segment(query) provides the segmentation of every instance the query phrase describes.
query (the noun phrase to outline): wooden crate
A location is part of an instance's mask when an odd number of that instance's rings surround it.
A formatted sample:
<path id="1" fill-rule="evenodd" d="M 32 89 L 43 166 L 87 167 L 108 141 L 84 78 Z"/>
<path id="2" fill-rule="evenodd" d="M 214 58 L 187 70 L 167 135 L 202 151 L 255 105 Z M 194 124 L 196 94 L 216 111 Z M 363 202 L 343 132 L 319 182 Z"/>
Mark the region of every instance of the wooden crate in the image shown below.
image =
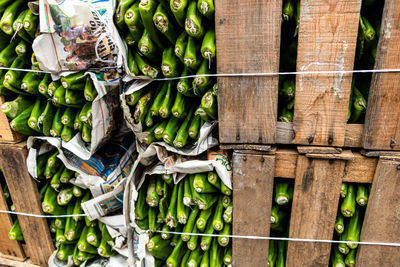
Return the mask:
<path id="1" fill-rule="evenodd" d="M 35 180 L 29 175 L 26 165 L 26 160 L 28 152 L 25 142 L 15 144 L 0 144 L 0 164 L 14 204 L 17 212 L 36 214 L 43 214 L 41 206 L 41 202 Z M 0 231 L 0 251 L 4 254 L 16 254 L 18 258 L 22 259 L 26 256 L 30 257 L 32 263 L 43 266 L 47 266 L 48 259 L 55 250 L 47 222 L 45 218 L 38 218 L 18 215 L 19 220 L 24 237 L 25 243 L 23 250 L 20 244 L 11 242 L 9 247 L 4 247 L 6 253 L 3 252 L 3 242 L 8 243 L 8 232 L 12 224 L 8 215 L 0 215 L 1 224 Z M 4 199 L 0 199 L 0 209 L 4 210 Z"/>
<path id="2" fill-rule="evenodd" d="M 9 121 L 6 115 L 2 112 L 0 112 L 0 142 L 15 143 L 19 142 L 25 138 L 25 136 L 16 132 L 12 130 L 9 124 Z M 0 107 L 5 101 L 4 96 L 0 96 Z"/>
<path id="3" fill-rule="evenodd" d="M 367 153 L 354 152 L 344 149 L 328 147 L 297 147 L 297 149 L 273 149 L 268 152 L 237 150 L 233 152 L 233 203 L 234 207 L 233 230 L 233 235 L 256 236 L 269 236 L 273 181 L 275 177 L 295 179 L 295 184 L 290 223 L 289 237 L 296 238 L 319 239 L 331 239 L 334 231 L 334 225 L 338 209 L 340 186 L 342 182 L 372 183 L 372 189 L 365 218 L 361 237 L 361 241 L 400 242 L 400 228 L 398 212 L 400 208 L 400 157 L 395 153 L 390 154 L 381 152 Z M 330 243 L 291 242 L 288 247 L 286 266 L 328 266 L 331 248 Z M 268 240 L 233 239 L 233 256 L 234 266 L 267 266 Z M 399 262 L 400 248 L 395 248 L 360 245 L 357 266 L 390 266 L 394 262 Z"/>
<path id="4" fill-rule="evenodd" d="M 361 147 L 378 150 L 400 150 L 400 123 L 398 119 L 400 115 L 400 92 L 396 85 L 400 77 L 400 73 L 373 73 L 365 125 L 357 124 L 347 124 L 347 112 L 349 103 L 352 74 L 332 73 L 334 74 L 305 74 L 296 76 L 296 92 L 293 124 L 277 122 L 278 80 L 277 76 L 239 77 L 219 77 L 219 126 L 220 142 L 224 144 L 290 144 L 347 147 Z M 235 1 L 219 0 L 216 4 L 216 16 L 215 20 L 217 39 L 217 73 L 247 73 L 276 72 L 279 68 L 279 53 L 282 1 Z M 360 11 L 362 0 L 338 1 L 307 0 L 301 2 L 301 10 L 298 45 L 297 71 L 340 71 L 353 69 Z M 398 43 L 400 39 L 400 2 L 393 0 L 386 0 L 384 9 L 375 69 L 400 68 L 400 54 Z"/>

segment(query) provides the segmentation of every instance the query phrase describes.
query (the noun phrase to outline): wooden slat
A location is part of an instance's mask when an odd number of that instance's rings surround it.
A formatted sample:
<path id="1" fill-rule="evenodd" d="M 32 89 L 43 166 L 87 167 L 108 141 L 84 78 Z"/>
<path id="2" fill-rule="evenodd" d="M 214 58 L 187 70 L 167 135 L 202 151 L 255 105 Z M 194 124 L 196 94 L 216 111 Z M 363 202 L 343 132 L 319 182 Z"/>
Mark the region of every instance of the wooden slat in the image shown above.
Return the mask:
<path id="1" fill-rule="evenodd" d="M 364 125 L 362 124 L 347 124 L 346 127 L 345 142 L 344 146 L 347 147 L 355 147 L 360 148 L 361 146 L 361 140 L 364 127 Z"/>
<path id="2" fill-rule="evenodd" d="M 247 144 L 221 144 L 220 147 L 220 149 L 227 150 L 251 150 L 263 152 L 267 152 L 271 151 L 271 146 L 269 145 L 248 144 Z"/>
<path id="3" fill-rule="evenodd" d="M 345 163 L 344 161 L 338 160 L 331 162 L 329 160 L 309 159 L 304 156 L 299 156 L 298 160 L 290 224 L 289 237 L 296 238 L 327 239 L 331 239 L 333 235 L 334 227 L 339 199 L 339 195 Z M 286 265 L 287 267 L 310 266 L 328 266 L 331 246 L 331 244 L 327 243 L 293 242 L 289 241 Z"/>
<path id="4" fill-rule="evenodd" d="M 217 0 L 215 4 L 215 16 L 217 55 L 217 73 L 248 73 L 277 72 L 279 68 L 279 55 L 280 33 L 282 0 L 273 1 L 257 0 L 242 1 L 238 0 Z M 278 77 L 218 77 L 219 93 L 218 99 L 219 117 L 219 131 L 220 143 L 249 143 L 270 144 L 275 143 L 277 112 L 278 86 Z"/>
<path id="5" fill-rule="evenodd" d="M 400 92 L 398 82 L 400 79 L 400 73 L 373 73 L 367 111 L 366 115 L 363 139 L 363 147 L 369 149 L 400 150 Z M 381 29 L 381 35 L 379 41 L 375 65 L 375 69 L 384 69 L 399 68 L 400 64 L 400 1 L 392 0 L 386 0 L 384 8 Z"/>
<path id="6" fill-rule="evenodd" d="M 306 154 L 306 157 L 311 158 L 318 159 L 322 159 L 341 160 L 350 160 L 350 161 L 354 159 L 354 156 L 351 150 L 345 150 L 341 152 L 343 153 L 337 154 L 322 154 L 310 153 Z"/>
<path id="7" fill-rule="evenodd" d="M 350 161 L 346 161 L 345 170 L 343 178 L 344 182 L 367 183 L 372 183 L 375 173 L 376 166 L 379 159 L 373 158 L 368 158 L 364 156 L 357 152 L 353 152 L 354 160 Z"/>
<path id="8" fill-rule="evenodd" d="M 295 149 L 278 149 L 275 154 L 276 155 L 275 164 L 275 172 L 274 177 L 287 178 L 295 178 L 296 166 L 297 161 L 298 153 Z"/>
<path id="9" fill-rule="evenodd" d="M 10 145 L 0 144 L 0 163 L 9 188 L 16 211 L 34 214 L 43 214 L 40 199 L 35 181 L 30 176 L 27 170 L 26 165 L 27 151 L 24 144 L 20 145 Z M 45 218 L 38 218 L 23 216 L 18 216 L 25 241 L 30 250 L 34 249 L 35 253 L 31 253 L 32 262 L 46 267 L 49 256 L 53 253 L 54 248 L 47 222 Z"/>
<path id="10" fill-rule="evenodd" d="M 363 155 L 367 157 L 400 157 L 400 151 L 371 151 L 363 150 L 363 149 L 359 152 Z"/>
<path id="11" fill-rule="evenodd" d="M 306 0 L 301 2 L 301 12 L 298 45 L 297 71 L 331 71 L 348 70 L 353 68 L 361 0 Z M 296 76 L 296 97 L 294 113 L 294 124 L 295 136 L 294 143 L 309 145 L 326 145 L 342 147 L 345 142 L 345 135 L 352 74 L 308 74 Z"/>
<path id="12" fill-rule="evenodd" d="M 9 124 L 7 116 L 2 112 L 0 110 L 0 142 L 11 142 L 13 143 L 18 142 L 25 138 L 25 136 L 21 134 L 14 132 L 11 128 Z M 5 101 L 4 96 L 0 96 L 0 107 Z"/>
<path id="13" fill-rule="evenodd" d="M 233 235 L 242 235 L 269 236 L 270 224 L 270 215 L 272 202 L 273 186 L 273 180 L 275 159 L 275 155 L 265 155 L 241 154 L 233 153 L 233 208 L 234 212 L 233 217 Z M 243 267 L 252 266 L 267 266 L 267 260 L 269 241 L 265 240 L 237 239 L 233 239 L 233 266 L 239 266 Z"/>
<path id="14" fill-rule="evenodd" d="M 344 147 L 353 147 L 357 148 L 361 147 L 361 139 L 364 127 L 364 124 L 346 124 L 345 140 Z M 279 122 L 278 120 L 277 125 L 277 131 L 276 144 L 292 144 L 295 134 L 293 130 L 293 123 Z"/>
<path id="15" fill-rule="evenodd" d="M 0 253 L 10 256 L 18 258 L 23 259 L 25 258 L 25 254 L 23 249 L 18 241 L 10 240 L 8 234 L 13 224 L 13 222 L 10 215 L 2 213 L 0 216 Z M 3 189 L 0 184 L 0 210 L 8 210 L 8 208 L 5 197 L 2 193 Z"/>
<path id="16" fill-rule="evenodd" d="M 300 154 L 341 154 L 342 150 L 341 148 L 331 147 L 325 147 L 307 146 L 298 146 L 297 149 Z"/>
<path id="17" fill-rule="evenodd" d="M 400 243 L 400 227 L 399 223 L 400 217 L 399 213 L 400 203 L 400 172 L 399 167 L 400 161 L 386 160 L 381 159 L 378 163 L 370 196 L 362 229 L 360 240 L 368 242 Z M 360 245 L 356 261 L 358 266 L 362 267 L 389 266 L 398 266 L 400 262 L 400 247 L 364 245 Z"/>

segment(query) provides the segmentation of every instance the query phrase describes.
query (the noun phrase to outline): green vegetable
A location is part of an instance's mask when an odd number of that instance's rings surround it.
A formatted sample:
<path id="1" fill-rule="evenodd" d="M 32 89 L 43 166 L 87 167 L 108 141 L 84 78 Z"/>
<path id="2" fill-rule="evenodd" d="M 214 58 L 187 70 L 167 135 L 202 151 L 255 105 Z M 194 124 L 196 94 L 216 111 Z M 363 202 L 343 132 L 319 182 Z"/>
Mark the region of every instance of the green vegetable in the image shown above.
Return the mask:
<path id="1" fill-rule="evenodd" d="M 362 184 L 358 184 L 357 189 L 356 199 L 357 203 L 361 206 L 363 206 L 367 205 L 369 195 L 369 191 L 367 187 L 368 186 L 366 186 Z"/>
<path id="2" fill-rule="evenodd" d="M 58 249 L 57 254 L 57 258 L 60 260 L 64 261 L 68 260 L 68 257 L 73 255 L 74 250 L 75 246 L 75 244 L 70 244 L 62 243 Z"/>
<path id="3" fill-rule="evenodd" d="M 197 67 L 201 64 L 200 53 L 200 47 L 196 41 L 195 37 L 189 36 L 187 45 L 184 56 L 184 62 L 185 66 L 193 70 L 197 70 Z"/>
<path id="4" fill-rule="evenodd" d="M 203 39 L 203 41 L 201 47 L 201 54 L 204 59 L 209 60 L 214 59 L 216 55 L 215 33 L 215 29 L 212 27 L 210 27 L 207 31 Z M 201 1 L 203 0 L 199 0 Z"/>
<path id="5" fill-rule="evenodd" d="M 293 188 L 291 187 L 290 186 L 288 182 L 277 182 L 275 186 L 275 202 L 279 205 L 284 205 L 288 204 L 291 200 L 293 196 Z"/>
<path id="6" fill-rule="evenodd" d="M 276 265 L 275 264 L 278 254 L 277 241 L 273 240 L 269 240 L 269 244 L 268 259 L 268 265 L 272 267 Z"/>
<path id="7" fill-rule="evenodd" d="M 168 144 L 172 144 L 176 136 L 177 132 L 178 128 L 179 130 L 179 125 L 180 119 L 177 118 L 173 116 L 171 116 L 165 129 L 163 133 L 163 140 Z"/>
<path id="8" fill-rule="evenodd" d="M 180 72 L 180 64 L 179 59 L 174 53 L 174 49 L 173 47 L 169 47 L 163 51 L 161 69 L 165 77 L 174 77 L 179 76 Z"/>
<path id="9" fill-rule="evenodd" d="M 341 184 L 340 195 L 343 199 L 344 198 L 346 197 L 348 189 L 348 185 L 347 183 L 343 183 Z"/>
<path id="10" fill-rule="evenodd" d="M 345 259 L 345 262 L 346 266 L 355 266 L 356 260 L 356 254 L 357 250 L 355 249 L 350 249 L 350 251 L 347 255 Z"/>
<path id="11" fill-rule="evenodd" d="M 171 113 L 171 109 L 173 105 L 174 98 L 173 81 L 170 81 L 169 80 L 166 94 L 162 102 L 161 106 L 159 110 L 159 113 L 162 118 L 168 118 Z M 172 119 L 171 117 L 170 121 Z M 172 139 L 171 142 L 173 141 Z"/>
<path id="12" fill-rule="evenodd" d="M 0 107 L 2 111 L 8 118 L 13 119 L 17 117 L 19 115 L 26 109 L 30 107 L 34 102 L 34 100 L 30 97 L 20 95 L 12 101 L 6 102 Z"/>
<path id="13" fill-rule="evenodd" d="M 83 72 L 76 72 L 78 73 L 69 74 L 71 75 L 61 77 L 61 82 L 62 86 L 66 89 L 73 90 L 78 90 L 83 91 L 84 89 L 87 77 L 85 76 Z"/>
<path id="14" fill-rule="evenodd" d="M 201 14 L 205 16 L 210 19 L 212 19 L 214 12 L 214 0 L 198 0 L 197 3 L 197 7 Z"/>
<path id="15" fill-rule="evenodd" d="M 24 0 L 16 0 L 12 3 L 5 9 L 0 21 L 0 26 L 4 33 L 10 35 L 14 34 L 13 24 L 14 20 L 18 13 L 18 11 L 21 6 L 24 2 Z"/>
<path id="16" fill-rule="evenodd" d="M 176 227 L 178 222 L 177 219 L 177 204 L 178 190 L 178 186 L 173 186 L 173 190 L 171 196 L 171 201 L 169 205 L 165 223 L 171 228 L 172 228 Z"/>
<path id="17" fill-rule="evenodd" d="M 175 44 L 177 37 L 177 35 L 176 30 L 174 25 L 168 17 L 168 12 L 164 9 L 162 4 L 159 4 L 153 16 L 153 20 L 154 24 L 159 31 L 168 39 L 171 44 Z M 172 50 L 172 55 L 173 53 L 173 48 Z"/>
<path id="18" fill-rule="evenodd" d="M 38 15 L 33 14 L 33 12 L 29 9 L 25 16 L 23 20 L 23 24 L 24 30 L 28 33 L 30 37 L 34 39 L 37 36 L 35 36 L 37 29 L 38 25 L 39 17 Z"/>
<path id="19" fill-rule="evenodd" d="M 186 224 L 189 216 L 189 209 L 188 207 L 184 205 L 184 181 L 181 181 L 177 186 L 178 186 L 178 190 L 177 209 L 177 218 L 179 223 L 182 224 Z"/>
<path id="20" fill-rule="evenodd" d="M 189 36 L 193 37 L 198 38 L 202 37 L 204 33 L 204 28 L 202 24 L 202 16 L 197 8 L 196 2 L 194 1 L 193 1 L 189 3 L 188 8 L 186 15 L 185 25 L 185 29 Z"/>
<path id="21" fill-rule="evenodd" d="M 20 220 L 16 219 L 13 224 L 13 225 L 10 230 L 8 234 L 10 240 L 12 240 L 23 241 L 24 239 L 22 231 L 20 226 L 19 221 Z"/>
<path id="22" fill-rule="evenodd" d="M 339 211 L 338 213 L 335 224 L 335 230 L 339 235 L 342 234 L 345 228 L 344 222 L 344 218 L 342 214 Z"/>
<path id="23" fill-rule="evenodd" d="M 178 37 L 175 44 L 174 51 L 175 54 L 179 59 L 183 64 L 184 62 L 184 56 L 187 45 L 188 37 L 186 31 L 183 31 Z M 171 3 L 172 4 L 173 2 L 177 2 L 176 0 L 172 0 Z"/>
<path id="24" fill-rule="evenodd" d="M 87 239 L 87 235 L 89 230 L 89 227 L 85 226 L 82 231 L 81 235 L 77 243 L 77 245 L 79 250 L 87 253 L 96 254 L 97 252 L 97 248 L 94 246 L 88 243 Z"/>
<path id="25" fill-rule="evenodd" d="M 347 227 L 348 229 L 346 240 L 347 241 L 349 241 L 345 244 L 351 249 L 354 249 L 358 247 L 358 244 L 353 244 L 349 242 L 359 242 L 360 238 L 360 234 L 362 225 L 362 220 L 359 212 L 357 208 L 352 217 L 351 217 Z"/>
<path id="26" fill-rule="evenodd" d="M 70 187 L 65 189 L 64 189 L 60 191 L 57 197 L 57 202 L 59 206 L 63 206 L 68 205 L 73 198 L 73 191 L 72 187 Z"/>
<path id="27" fill-rule="evenodd" d="M 160 50 L 159 49 L 156 44 L 152 41 L 149 34 L 147 30 L 145 29 L 142 34 L 140 39 L 138 42 L 138 48 L 141 53 L 146 57 L 152 60 L 156 60 Z"/>
<path id="28" fill-rule="evenodd" d="M 185 25 L 185 18 L 186 14 L 185 10 L 187 6 L 189 1 L 187 0 L 170 0 L 170 8 L 176 20 L 180 27 L 184 27 Z"/>
<path id="29" fill-rule="evenodd" d="M 174 248 L 171 246 L 169 241 L 161 238 L 161 235 L 157 235 L 153 236 L 146 245 L 148 250 L 154 257 L 162 260 L 166 260 L 173 252 Z"/>
<path id="30" fill-rule="evenodd" d="M 199 212 L 199 211 L 198 207 L 195 207 L 191 212 L 188 219 L 186 224 L 185 224 L 183 229 L 182 232 L 185 233 L 192 233 L 193 229 L 197 226 L 195 225 L 197 216 Z M 190 238 L 190 236 L 188 235 L 182 234 L 181 237 L 183 241 L 187 242 Z"/>
<path id="31" fill-rule="evenodd" d="M 140 14 L 143 24 L 144 28 L 149 32 L 150 37 L 156 44 L 160 50 L 163 50 L 163 47 L 162 42 L 159 36 L 156 28 L 153 22 L 153 16 L 156 11 L 157 7 L 157 1 L 153 0 L 141 0 L 139 6 L 139 10 Z"/>
<path id="32" fill-rule="evenodd" d="M 179 240 L 173 249 L 172 253 L 169 255 L 166 261 L 168 267 L 178 267 L 186 251 L 184 243 L 182 239 L 179 239 Z"/>
<path id="33" fill-rule="evenodd" d="M 343 201 L 341 205 L 341 213 L 346 217 L 351 217 L 355 213 L 356 207 L 356 195 L 355 188 L 353 184 L 348 184 L 348 191 L 346 196 Z"/>
<path id="34" fill-rule="evenodd" d="M 42 208 L 45 213 L 56 215 L 62 215 L 66 214 L 66 210 L 65 207 L 60 207 L 57 203 L 57 193 L 52 187 L 48 187 L 45 193 L 42 203 Z"/>
<path id="35" fill-rule="evenodd" d="M 232 224 L 225 224 L 221 232 L 220 231 L 220 235 L 231 235 Z M 218 237 L 217 239 L 220 246 L 225 247 L 229 244 L 230 238 L 228 237 Z"/>
<path id="36" fill-rule="evenodd" d="M 27 122 L 30 116 L 30 114 L 34 106 L 35 105 L 31 105 L 31 106 L 27 108 L 17 116 L 10 122 L 10 126 L 14 131 L 27 135 L 35 135 L 37 132 L 33 130 L 28 126 L 28 122 Z"/>

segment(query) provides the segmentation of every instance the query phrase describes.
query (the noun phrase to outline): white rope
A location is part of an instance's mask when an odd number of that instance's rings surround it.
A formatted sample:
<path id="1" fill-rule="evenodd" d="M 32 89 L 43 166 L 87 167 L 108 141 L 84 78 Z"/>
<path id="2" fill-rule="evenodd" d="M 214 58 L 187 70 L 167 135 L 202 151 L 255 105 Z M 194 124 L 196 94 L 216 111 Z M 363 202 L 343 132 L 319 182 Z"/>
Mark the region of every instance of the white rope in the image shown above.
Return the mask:
<path id="1" fill-rule="evenodd" d="M 208 74 L 199 74 L 183 76 L 168 78 L 154 78 L 156 79 L 147 78 L 148 80 L 159 81 L 163 81 L 184 79 L 200 77 L 247 77 L 268 76 L 291 75 L 296 75 L 319 74 L 341 74 L 364 73 L 383 73 L 400 72 L 400 69 L 374 69 L 372 70 L 349 70 L 327 71 L 313 71 L 279 72 L 253 73 L 230 73 Z M 59 72 L 51 72 L 39 70 L 14 68 L 0 67 L 0 70 L 10 70 L 26 72 L 46 73 L 50 74 L 55 73 Z M 91 70 L 96 71 L 100 71 L 106 69 L 117 69 L 114 67 L 105 67 L 101 68 L 94 68 L 83 71 L 89 71 Z M 63 72 L 68 72 L 71 70 L 60 71 Z"/>
<path id="2" fill-rule="evenodd" d="M 375 69 L 371 70 L 349 70 L 327 71 L 313 71 L 279 72 L 253 73 L 230 73 L 208 74 L 200 74 L 176 77 L 168 78 L 156 78 L 151 80 L 157 81 L 176 80 L 185 78 L 208 77 L 248 77 L 267 76 L 290 75 L 296 75 L 319 74 L 340 74 L 363 73 L 383 73 L 396 72 L 400 72 L 400 69 Z"/>
<path id="3" fill-rule="evenodd" d="M 349 244 L 370 245 L 389 246 L 400 247 L 400 243 L 393 243 L 375 242 L 361 241 L 357 242 L 347 241 L 332 240 L 316 239 L 296 238 L 274 237 L 254 236 L 232 235 L 207 234 L 201 233 L 186 233 L 180 232 L 160 231 L 155 231 L 158 233 L 176 234 L 181 235 L 197 236 L 220 237 L 226 237 L 243 239 L 264 240 L 290 241 L 299 242 L 303 242 L 326 243 L 338 243 L 338 244 L 342 243 Z"/>
<path id="4" fill-rule="evenodd" d="M 65 215 L 49 215 L 31 214 L 27 213 L 17 212 L 10 211 L 0 210 L 0 213 L 2 213 L 18 215 L 31 217 L 42 218 L 58 218 L 75 217 L 83 217 L 87 215 L 85 214 L 77 214 L 71 215 L 73 214 Z"/>

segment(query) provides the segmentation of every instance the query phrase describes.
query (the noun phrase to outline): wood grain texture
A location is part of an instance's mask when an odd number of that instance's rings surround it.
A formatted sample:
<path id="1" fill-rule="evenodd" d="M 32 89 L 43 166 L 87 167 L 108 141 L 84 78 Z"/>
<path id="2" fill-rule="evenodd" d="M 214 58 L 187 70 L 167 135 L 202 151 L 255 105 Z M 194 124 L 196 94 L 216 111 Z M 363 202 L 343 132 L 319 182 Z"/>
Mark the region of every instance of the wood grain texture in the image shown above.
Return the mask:
<path id="1" fill-rule="evenodd" d="M 342 178 L 344 182 L 367 183 L 372 183 L 375 173 L 375 171 L 378 160 L 377 158 L 368 158 L 362 155 L 358 152 L 353 152 L 354 160 L 350 161 L 346 161 L 345 166 L 345 170 L 343 178 Z"/>
<path id="2" fill-rule="evenodd" d="M 347 147 L 354 147 L 358 148 L 362 147 L 362 135 L 364 127 L 364 124 L 347 124 L 346 127 L 345 142 L 344 146 Z"/>
<path id="3" fill-rule="evenodd" d="M 275 159 L 275 172 L 274 177 L 287 178 L 295 178 L 297 159 L 299 154 L 298 153 L 295 149 L 278 149 L 275 154 L 276 158 Z"/>
<path id="4" fill-rule="evenodd" d="M 279 68 L 279 52 L 282 0 L 251 0 L 247 1 L 233 0 L 217 0 L 215 4 L 215 18 L 217 54 L 217 73 L 254 73 L 277 72 Z M 218 83 L 219 135 L 221 143 L 247 143 L 270 144 L 275 143 L 278 93 L 278 76 L 272 77 L 218 77 Z"/>
<path id="5" fill-rule="evenodd" d="M 0 144 L 0 163 L 9 188 L 16 211 L 34 214 L 43 214 L 41 206 L 41 202 L 35 181 L 30 176 L 26 167 L 26 163 L 27 151 L 24 144 L 18 145 L 10 145 Z M 22 216 L 18 216 L 25 241 L 30 250 L 34 249 L 36 253 L 31 253 L 32 262 L 46 267 L 49 256 L 53 253 L 54 248 L 47 222 L 45 218 L 37 218 Z"/>
<path id="6" fill-rule="evenodd" d="M 269 145 L 248 144 L 247 144 L 221 144 L 220 147 L 221 149 L 226 150 L 251 150 L 263 152 L 267 152 L 271 151 L 271 146 Z"/>
<path id="7" fill-rule="evenodd" d="M 301 4 L 301 12 L 298 44 L 297 71 L 336 71 L 353 69 L 360 8 L 362 0 L 303 0 Z M 296 97 L 293 123 L 295 134 L 294 143 L 308 145 L 343 146 L 345 142 L 345 133 L 352 76 L 351 74 L 306 74 L 296 76 Z"/>
<path id="8" fill-rule="evenodd" d="M 290 224 L 289 237 L 296 238 L 331 239 L 333 234 L 339 199 L 340 188 L 345 165 L 345 161 L 337 160 L 333 161 L 317 159 L 309 159 L 304 156 L 298 156 L 296 176 Z M 330 254 L 331 244 L 327 243 L 293 242 L 289 241 L 286 265 L 287 267 L 310 266 L 328 266 Z"/>
<path id="9" fill-rule="evenodd" d="M 272 203 L 274 167 L 275 163 L 275 155 L 264 155 L 242 154 L 233 153 L 233 208 L 234 212 L 233 217 L 233 235 L 251 235 L 268 237 L 270 229 L 270 216 Z M 268 240 L 233 239 L 233 266 L 239 266 L 243 267 L 252 266 L 267 266 L 267 262 L 269 242 Z"/>
<path id="10" fill-rule="evenodd" d="M 338 154 L 328 154 L 322 153 L 324 154 L 310 153 L 304 155 L 309 158 L 320 159 L 342 160 L 347 160 L 349 161 L 354 160 L 354 156 L 351 150 L 343 150 L 342 153 Z"/>
<path id="11" fill-rule="evenodd" d="M 21 259 L 25 259 L 25 255 L 24 251 L 22 247 L 18 241 L 10 240 L 8 234 L 13 224 L 12 217 L 8 214 L 2 213 L 0 216 L 0 253 L 17 258 Z M 3 194 L 3 189 L 0 184 L 0 210 L 9 210 L 7 205 L 6 200 Z"/>
<path id="12" fill-rule="evenodd" d="M 9 121 L 7 117 L 4 113 L 0 111 L 0 142 L 11 142 L 13 143 L 18 142 L 25 138 L 25 136 L 21 134 L 14 132 L 11 128 L 9 124 Z M 5 101 L 4 96 L 0 96 L 0 107 Z"/>
<path id="13" fill-rule="evenodd" d="M 300 154 L 310 154 L 308 153 L 315 154 L 341 154 L 342 150 L 341 148 L 333 147 L 326 147 L 308 146 L 298 146 L 297 149 Z"/>
<path id="14" fill-rule="evenodd" d="M 400 92 L 398 82 L 400 79 L 400 73 L 373 73 L 372 78 L 368 106 L 366 114 L 363 141 L 363 147 L 367 149 L 386 150 L 400 150 Z M 375 69 L 384 69 L 399 68 L 400 60 L 400 2 L 395 0 L 386 0 L 384 8 L 381 29 L 381 35 L 379 41 L 375 65 Z"/>
<path id="15" fill-rule="evenodd" d="M 362 142 L 361 142 L 364 125 L 362 124 L 347 124 L 346 127 L 345 136 L 344 147 L 351 147 L 358 148 L 362 147 Z M 295 135 L 293 128 L 293 123 L 279 122 L 278 120 L 277 125 L 277 131 L 276 144 L 293 144 L 293 140 Z"/>
<path id="16" fill-rule="evenodd" d="M 361 241 L 370 242 L 379 242 L 400 243 L 400 215 L 399 211 L 400 205 L 400 178 L 399 161 L 381 159 L 378 163 L 369 199 L 360 239 Z M 400 262 L 400 247 L 364 245 L 359 246 L 356 266 L 368 267 L 383 266 L 398 266 Z"/>
<path id="17" fill-rule="evenodd" d="M 361 154 L 367 157 L 400 157 L 400 151 L 368 151 L 363 149 L 359 151 Z"/>

